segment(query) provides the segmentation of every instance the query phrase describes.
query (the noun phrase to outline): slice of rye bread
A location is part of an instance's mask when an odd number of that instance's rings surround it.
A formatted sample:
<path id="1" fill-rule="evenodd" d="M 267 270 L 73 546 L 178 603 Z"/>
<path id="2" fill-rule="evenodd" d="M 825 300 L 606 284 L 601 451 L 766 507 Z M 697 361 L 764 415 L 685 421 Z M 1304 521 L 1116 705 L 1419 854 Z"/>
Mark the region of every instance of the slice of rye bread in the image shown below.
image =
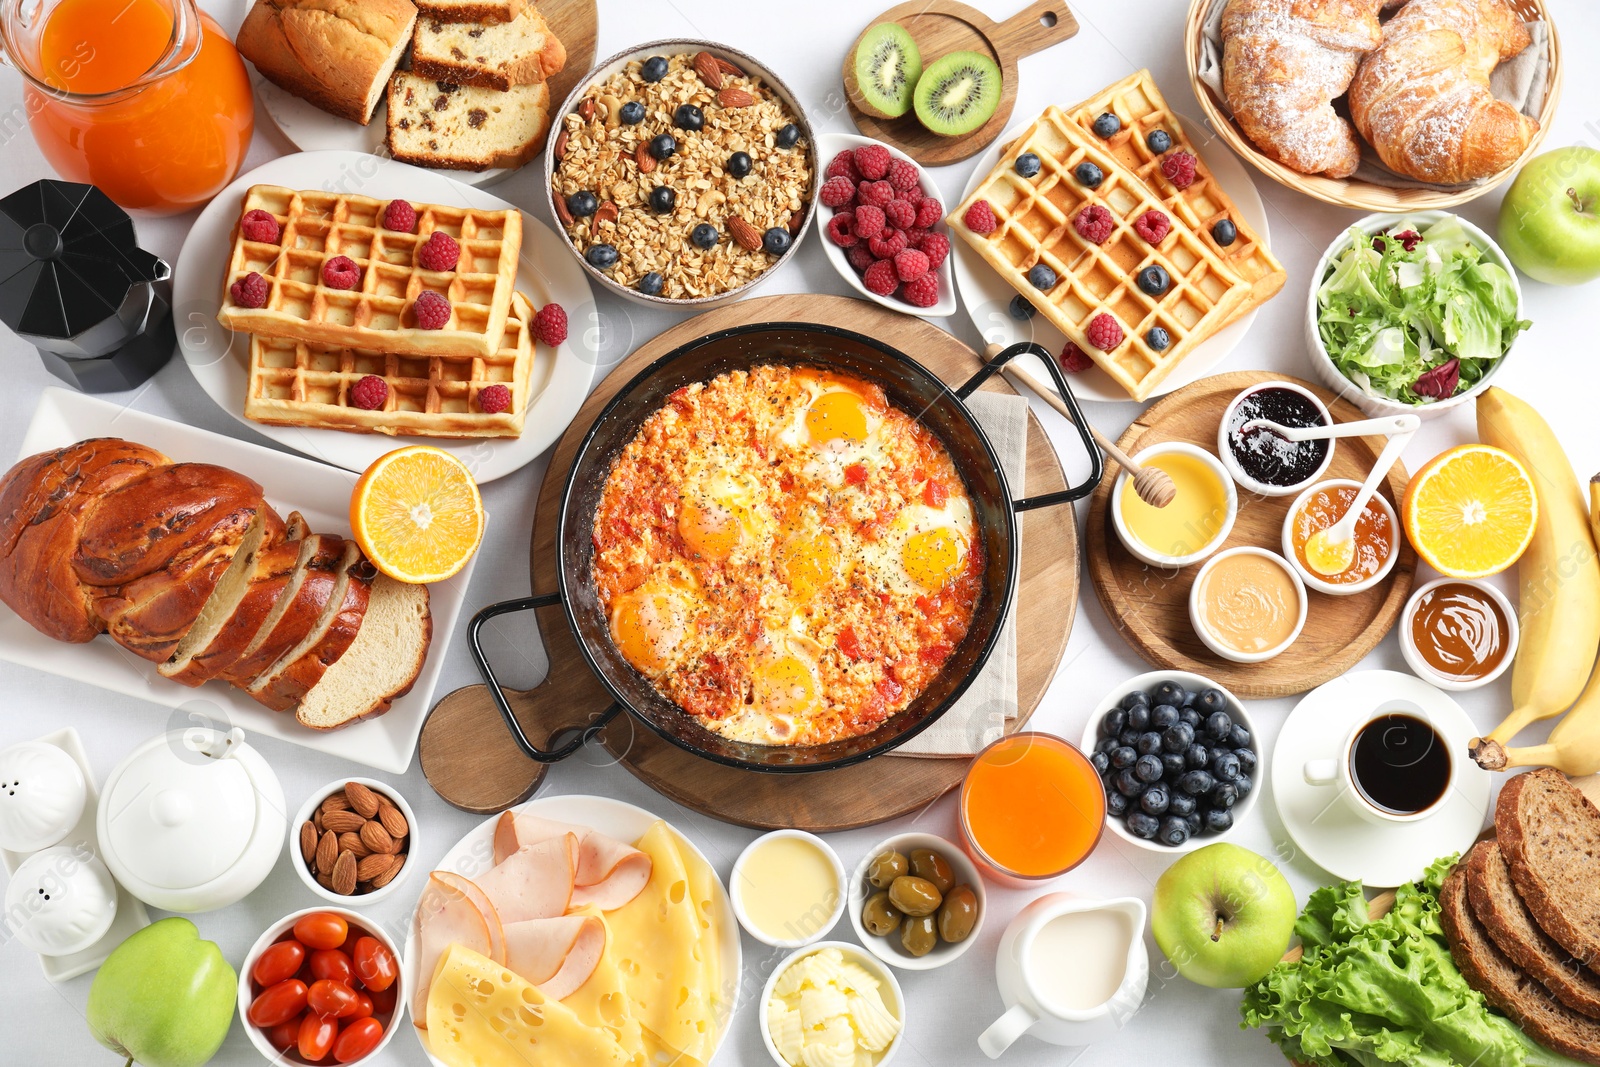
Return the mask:
<path id="1" fill-rule="evenodd" d="M 333 590 L 320 617 L 299 643 L 288 651 L 271 667 L 256 678 L 246 690 L 253 699 L 276 711 L 288 711 L 319 681 L 326 669 L 340 658 L 354 640 L 369 602 L 371 580 L 361 572 L 371 570 L 355 542 L 347 542 Z"/>
<path id="2" fill-rule="evenodd" d="M 1516 889 L 1540 928 L 1572 956 L 1592 970 L 1600 971 L 1600 810 L 1560 772 L 1552 768 L 1542 768 L 1510 778 L 1500 793 L 1495 816 L 1496 835 Z"/>
<path id="3" fill-rule="evenodd" d="M 392 77 L 388 91 L 387 144 L 394 159 L 423 167 L 480 171 L 499 167 L 516 168 L 530 161 L 543 145 L 550 125 L 550 95 L 548 83 L 514 86 L 506 93 L 423 78 L 403 70 Z"/>
<path id="4" fill-rule="evenodd" d="M 412 70 L 421 77 L 504 92 L 514 86 L 541 82 L 563 70 L 566 60 L 566 48 L 550 29 L 536 8 L 529 6 L 513 21 L 497 24 L 445 22 L 430 18 L 419 18 L 413 31 Z"/>
<path id="5" fill-rule="evenodd" d="M 427 586 L 402 583 L 381 574 L 374 579 L 370 603 L 354 642 L 339 661 L 333 664 L 300 703 L 296 716 L 301 724 L 316 729 L 332 729 L 387 711 L 393 701 L 410 690 L 425 663 L 431 642 L 432 624 Z"/>
<path id="6" fill-rule="evenodd" d="M 1543 985 L 1520 970 L 1499 950 L 1473 914 L 1467 900 L 1466 873 L 1459 863 L 1446 879 L 1440 891 L 1441 920 L 1453 959 L 1470 986 L 1482 994 L 1489 1004 L 1511 1018 L 1534 1041 L 1565 1056 L 1600 1066 L 1600 1021 L 1574 1011 L 1555 999 Z"/>

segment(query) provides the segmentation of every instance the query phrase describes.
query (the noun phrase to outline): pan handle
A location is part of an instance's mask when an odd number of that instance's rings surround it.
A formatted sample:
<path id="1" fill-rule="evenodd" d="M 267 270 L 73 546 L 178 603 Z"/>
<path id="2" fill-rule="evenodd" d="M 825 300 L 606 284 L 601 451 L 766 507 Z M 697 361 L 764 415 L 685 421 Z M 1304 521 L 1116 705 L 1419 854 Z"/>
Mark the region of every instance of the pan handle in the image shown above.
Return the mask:
<path id="1" fill-rule="evenodd" d="M 560 595 L 556 593 L 515 599 L 489 605 L 475 614 L 469 624 L 467 633 L 470 652 L 484 682 L 517 745 L 528 757 L 541 764 L 554 764 L 572 755 L 597 734 L 622 711 L 622 705 L 614 702 L 575 737 L 559 748 L 547 751 L 539 749 L 528 739 L 505 697 L 483 650 L 480 640 L 481 628 L 490 620 L 501 615 L 552 606 L 560 603 Z"/>
<path id="2" fill-rule="evenodd" d="M 1056 361 L 1044 347 L 1034 342 L 1019 342 L 1008 347 L 986 361 L 977 373 L 956 391 L 956 396 L 963 401 L 1012 359 L 1026 353 L 1038 356 L 1046 367 L 1071 413 L 1071 421 L 1090 459 L 1092 471 L 1082 483 L 1059 491 L 1027 497 L 1013 502 L 1013 509 L 1020 512 L 1076 501 L 1092 492 L 1105 474 L 1103 458 L 1089 431 L 1088 424 L 1062 371 Z"/>

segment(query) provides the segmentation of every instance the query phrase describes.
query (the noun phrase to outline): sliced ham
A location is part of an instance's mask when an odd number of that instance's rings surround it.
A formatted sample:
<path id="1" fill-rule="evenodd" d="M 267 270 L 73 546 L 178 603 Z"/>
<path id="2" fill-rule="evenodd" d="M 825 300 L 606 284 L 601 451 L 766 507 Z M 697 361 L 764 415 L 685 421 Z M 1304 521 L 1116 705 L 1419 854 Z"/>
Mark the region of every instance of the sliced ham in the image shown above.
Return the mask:
<path id="1" fill-rule="evenodd" d="M 506 963 L 506 938 L 501 921 L 487 894 L 472 881 L 451 872 L 435 871 L 430 874 L 428 886 L 419 902 L 417 916 L 417 987 L 413 995 L 412 1016 L 418 1028 L 425 1028 L 427 996 L 437 963 L 451 943 L 459 943 L 502 965 Z"/>
<path id="2" fill-rule="evenodd" d="M 593 973 L 605 950 L 606 934 L 604 923 L 595 915 L 571 915 L 508 923 L 504 928 L 507 950 L 506 967 L 536 986 L 548 998 L 560 1000 L 574 993 Z"/>
<path id="3" fill-rule="evenodd" d="M 501 815 L 494 833 L 494 855 L 497 865 L 521 849 L 566 834 L 578 837 L 578 856 L 570 905 L 574 908 L 590 903 L 606 912 L 624 906 L 643 890 L 650 877 L 651 863 L 649 856 L 633 846 L 587 828 L 508 811 Z"/>
<path id="4" fill-rule="evenodd" d="M 571 901 L 578 855 L 578 836 L 572 833 L 565 833 L 521 848 L 500 862 L 478 879 L 478 884 L 490 898 L 504 923 L 509 924 L 530 920 L 555 918 L 565 914 Z"/>

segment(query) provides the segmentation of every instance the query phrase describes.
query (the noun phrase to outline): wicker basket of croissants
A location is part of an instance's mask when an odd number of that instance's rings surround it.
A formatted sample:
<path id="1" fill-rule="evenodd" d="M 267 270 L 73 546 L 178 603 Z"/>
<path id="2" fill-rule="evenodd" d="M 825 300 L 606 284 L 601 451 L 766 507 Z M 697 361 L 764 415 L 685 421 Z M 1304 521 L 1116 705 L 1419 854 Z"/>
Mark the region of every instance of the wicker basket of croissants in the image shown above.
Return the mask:
<path id="1" fill-rule="evenodd" d="M 1352 208 L 1390 212 L 1451 207 L 1481 195 L 1512 176 L 1536 151 L 1556 111 L 1561 79 L 1559 39 L 1541 0 L 1192 0 L 1184 39 L 1192 84 L 1208 122 L 1228 145 L 1275 181 L 1323 201 Z M 1543 75 L 1544 98 L 1536 120 L 1495 96 L 1490 83 L 1492 71 L 1534 47 L 1527 23 L 1542 22 L 1548 65 Z M 1220 12 L 1220 70 L 1204 78 L 1207 24 Z M 1212 88 L 1219 72 L 1222 92 Z"/>

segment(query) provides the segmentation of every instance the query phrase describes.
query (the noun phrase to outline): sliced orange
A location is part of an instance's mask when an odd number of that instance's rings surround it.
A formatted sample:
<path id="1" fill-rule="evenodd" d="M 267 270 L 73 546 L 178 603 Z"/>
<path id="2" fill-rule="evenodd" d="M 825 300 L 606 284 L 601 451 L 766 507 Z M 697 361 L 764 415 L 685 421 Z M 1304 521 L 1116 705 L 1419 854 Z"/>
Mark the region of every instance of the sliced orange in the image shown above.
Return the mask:
<path id="1" fill-rule="evenodd" d="M 477 486 L 468 468 L 448 452 L 429 446 L 409 446 L 385 454 L 368 467 L 356 484 L 351 500 L 350 518 L 354 539 L 371 562 L 383 573 L 399 581 L 415 584 L 437 582 L 458 573 L 482 541 L 486 518 Z"/>
<path id="2" fill-rule="evenodd" d="M 1450 449 L 1429 461 L 1409 480 L 1402 504 L 1402 522 L 1410 543 L 1425 562 L 1447 577 L 1476 578 L 1498 573 L 1516 562 L 1531 542 L 1538 520 L 1538 502 L 1534 484 L 1526 468 L 1508 452 L 1484 444 L 1469 444 Z"/>

